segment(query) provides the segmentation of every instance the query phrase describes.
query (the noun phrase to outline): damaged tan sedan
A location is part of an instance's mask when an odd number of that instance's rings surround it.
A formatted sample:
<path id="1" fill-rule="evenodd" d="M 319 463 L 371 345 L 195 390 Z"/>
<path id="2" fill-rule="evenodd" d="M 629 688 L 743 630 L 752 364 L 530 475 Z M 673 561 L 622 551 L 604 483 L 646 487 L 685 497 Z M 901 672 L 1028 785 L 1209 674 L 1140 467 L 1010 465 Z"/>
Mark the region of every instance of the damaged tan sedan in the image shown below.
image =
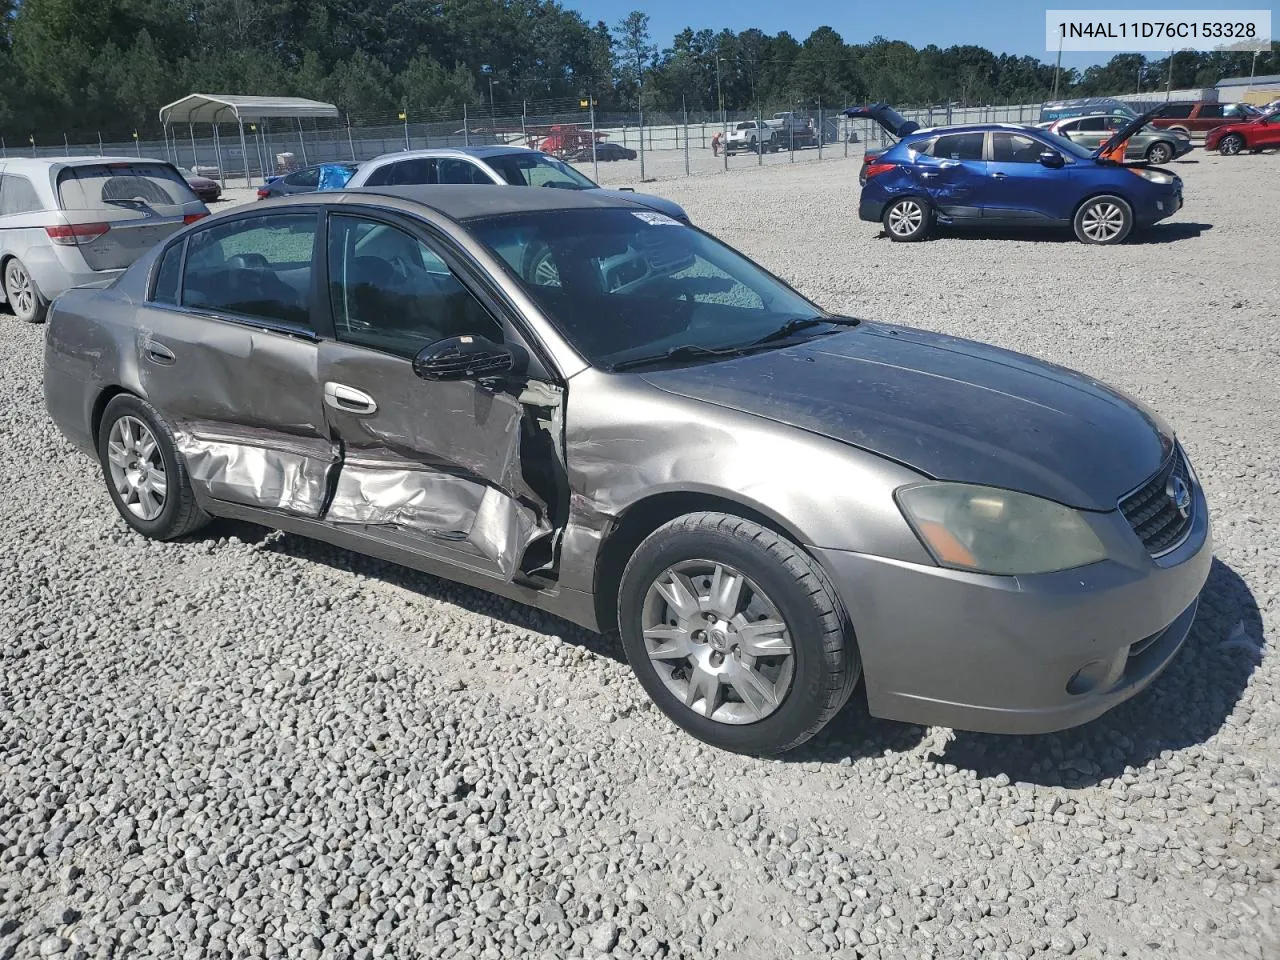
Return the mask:
<path id="1" fill-rule="evenodd" d="M 51 306 L 45 363 L 46 407 L 64 434 L 100 462 L 109 494 L 123 519 L 142 535 L 166 540 L 194 532 L 213 516 L 239 518 L 391 560 L 542 608 L 593 629 L 617 630 L 641 684 L 662 710 L 693 735 L 730 750 L 767 754 L 794 748 L 825 726 L 864 677 L 869 709 L 876 716 L 999 732 L 1043 732 L 1085 722 L 1146 687 L 1181 647 L 1211 560 L 1208 512 L 1192 467 L 1167 424 L 1123 395 L 1072 372 L 980 344 L 829 314 L 710 235 L 625 198 L 543 189 L 430 185 L 303 195 L 217 215 L 176 234 L 105 289 L 68 291 Z"/>

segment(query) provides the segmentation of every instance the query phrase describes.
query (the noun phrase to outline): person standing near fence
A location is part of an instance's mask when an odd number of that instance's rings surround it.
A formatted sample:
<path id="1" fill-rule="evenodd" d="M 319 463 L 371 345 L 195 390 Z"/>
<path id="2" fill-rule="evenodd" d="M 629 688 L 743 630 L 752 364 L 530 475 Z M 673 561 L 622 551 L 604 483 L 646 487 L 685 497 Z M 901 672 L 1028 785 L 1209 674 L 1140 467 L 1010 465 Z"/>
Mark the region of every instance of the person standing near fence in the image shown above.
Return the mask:
<path id="1" fill-rule="evenodd" d="M 721 139 L 721 133 L 717 132 L 712 137 L 711 144 L 713 152 L 713 157 L 718 157 Z"/>

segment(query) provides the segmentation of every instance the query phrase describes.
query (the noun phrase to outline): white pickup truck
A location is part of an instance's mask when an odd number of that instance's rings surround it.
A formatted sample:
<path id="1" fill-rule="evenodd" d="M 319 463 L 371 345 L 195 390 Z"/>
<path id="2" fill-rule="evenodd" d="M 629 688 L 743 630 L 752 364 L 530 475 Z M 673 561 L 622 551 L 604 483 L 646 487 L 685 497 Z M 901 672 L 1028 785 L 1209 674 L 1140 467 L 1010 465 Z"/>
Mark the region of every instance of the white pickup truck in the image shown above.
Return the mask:
<path id="1" fill-rule="evenodd" d="M 729 133 L 725 143 L 726 154 L 731 155 L 740 151 L 757 152 L 761 150 L 768 152 L 777 152 L 781 147 L 778 138 L 778 132 L 765 122 L 752 120 L 737 123 Z"/>

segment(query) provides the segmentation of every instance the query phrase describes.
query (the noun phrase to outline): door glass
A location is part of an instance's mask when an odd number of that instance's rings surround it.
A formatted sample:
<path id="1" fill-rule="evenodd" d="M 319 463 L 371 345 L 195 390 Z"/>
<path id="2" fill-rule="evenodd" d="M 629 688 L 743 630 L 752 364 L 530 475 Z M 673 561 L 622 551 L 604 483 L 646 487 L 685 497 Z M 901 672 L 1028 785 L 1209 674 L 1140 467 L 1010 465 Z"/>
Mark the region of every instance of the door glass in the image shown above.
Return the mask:
<path id="1" fill-rule="evenodd" d="M 313 188 L 319 185 L 320 171 L 318 167 L 298 171 L 284 178 L 284 182 L 291 186 L 303 188 Z"/>
<path id="2" fill-rule="evenodd" d="M 996 131 L 992 136 L 992 158 L 994 162 L 1015 163 L 1037 163 L 1039 154 L 1046 149 L 1038 140 L 1022 135 Z"/>
<path id="3" fill-rule="evenodd" d="M 213 226 L 189 236 L 185 273 L 182 288 L 182 301 L 185 306 L 208 309 L 310 327 L 310 295 L 316 216 L 310 213 L 281 213 L 258 216 Z"/>
<path id="4" fill-rule="evenodd" d="M 1211 119 L 1222 118 L 1225 114 L 1225 106 L 1216 104 L 1206 104 L 1201 107 L 1199 114 L 1199 119 Z"/>
<path id="5" fill-rule="evenodd" d="M 1105 126 L 1105 118 L 1098 116 L 1081 119 L 1078 124 L 1076 129 L 1082 132 L 1094 132 L 1103 130 Z"/>
<path id="6" fill-rule="evenodd" d="M 438 161 L 438 168 L 439 184 L 490 184 L 490 180 L 476 165 L 468 161 L 451 158 L 443 158 Z"/>
<path id="7" fill-rule="evenodd" d="M 1193 105 L 1187 104 L 1182 105 L 1172 105 L 1161 110 L 1159 117 L 1169 119 L 1184 119 L 1189 118 L 1193 109 Z"/>
<path id="8" fill-rule="evenodd" d="M 982 160 L 984 133 L 975 133 L 955 134 L 938 137 L 930 151 L 931 155 L 940 159 L 965 160 Z"/>
<path id="9" fill-rule="evenodd" d="M 356 217 L 337 215 L 330 217 L 328 256 L 330 296 L 337 339 L 412 359 L 426 345 L 440 339 L 467 334 L 480 335 L 499 343 L 503 339 L 501 326 L 455 276 L 441 258 L 420 241 L 398 228 Z"/>
<path id="10" fill-rule="evenodd" d="M 179 301 L 179 285 L 184 242 L 177 242 L 166 250 L 162 257 L 157 273 L 152 296 L 152 300 L 156 302 L 176 305 Z"/>

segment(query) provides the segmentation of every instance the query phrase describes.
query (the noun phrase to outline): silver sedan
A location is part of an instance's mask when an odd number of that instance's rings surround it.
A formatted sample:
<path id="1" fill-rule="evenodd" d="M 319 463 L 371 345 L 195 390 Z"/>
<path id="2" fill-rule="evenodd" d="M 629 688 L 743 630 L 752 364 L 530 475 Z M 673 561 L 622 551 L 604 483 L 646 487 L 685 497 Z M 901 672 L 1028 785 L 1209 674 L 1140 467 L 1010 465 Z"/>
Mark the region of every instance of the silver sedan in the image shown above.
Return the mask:
<path id="1" fill-rule="evenodd" d="M 694 736 L 727 749 L 771 755 L 795 747 L 820 731 L 862 683 L 872 715 L 993 732 L 1043 732 L 1085 722 L 1144 688 L 1176 654 L 1188 633 L 1211 560 L 1209 516 L 1199 482 L 1171 429 L 1152 412 L 1092 379 L 1010 352 L 935 334 L 828 313 L 713 237 L 639 203 L 594 192 L 432 186 L 314 194 L 227 212 L 184 230 L 136 263 L 113 288 L 67 292 L 51 308 L 44 378 L 48 411 L 66 435 L 100 463 L 109 496 L 125 522 L 144 536 L 167 539 L 192 533 L 214 516 L 240 518 L 408 565 L 548 610 L 590 628 L 618 632 L 639 681 L 661 710 Z"/>

